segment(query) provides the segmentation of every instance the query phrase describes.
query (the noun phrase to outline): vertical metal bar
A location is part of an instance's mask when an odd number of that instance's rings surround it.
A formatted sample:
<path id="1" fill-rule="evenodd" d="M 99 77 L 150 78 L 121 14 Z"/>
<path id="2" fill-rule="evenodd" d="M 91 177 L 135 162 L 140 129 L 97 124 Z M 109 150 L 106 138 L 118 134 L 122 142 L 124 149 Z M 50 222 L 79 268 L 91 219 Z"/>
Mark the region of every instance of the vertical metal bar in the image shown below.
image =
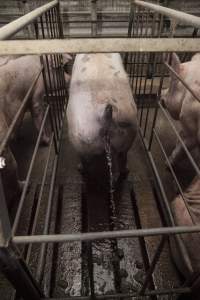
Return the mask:
<path id="1" fill-rule="evenodd" d="M 150 139 L 149 137 L 148 151 L 152 150 L 151 149 L 152 142 L 153 140 L 154 132 L 153 130 L 155 127 L 158 111 L 158 101 L 160 98 L 162 88 L 164 79 L 165 70 L 164 65 L 161 66 L 161 70 L 162 74 L 161 75 L 159 87 L 157 96 L 156 107 L 155 106 L 154 116 L 151 128 Z M 149 111 L 147 111 L 147 114 L 145 122 L 144 133 L 143 137 L 145 137 L 146 133 L 147 125 L 148 121 L 148 117 Z"/>
<path id="2" fill-rule="evenodd" d="M 61 62 L 61 56 L 59 55 L 55 55 L 56 62 L 58 67 L 56 74 L 58 78 L 58 85 L 60 93 L 60 99 L 61 107 L 62 117 L 63 119 L 64 103 L 64 91 L 62 87 L 62 79 Z M 56 38 L 59 38 L 60 36 L 59 28 L 58 11 L 56 7 L 52 10 L 54 11 L 53 17 L 54 15 L 55 28 L 55 32 Z"/>
<path id="3" fill-rule="evenodd" d="M 159 259 L 165 244 L 166 238 L 165 236 L 162 236 L 161 240 L 157 248 L 151 263 L 148 271 L 147 272 L 146 277 L 142 286 L 141 290 L 139 291 L 139 295 L 144 295 L 144 294 L 149 283 L 152 277 L 153 272 Z"/>
<path id="4" fill-rule="evenodd" d="M 92 20 L 91 25 L 91 35 L 94 36 L 92 37 L 97 36 L 97 6 L 96 1 L 98 0 L 91 0 L 91 22 Z"/>
<path id="5" fill-rule="evenodd" d="M 145 37 L 148 37 L 148 33 L 149 21 L 149 12 L 150 11 L 146 10 L 146 28 Z M 148 67 L 147 60 L 146 61 L 145 74 L 145 78 L 144 85 L 143 94 L 146 94 L 147 77 L 147 71 Z"/>
<path id="6" fill-rule="evenodd" d="M 144 61 L 145 53 L 141 53 L 140 56 L 140 77 L 139 88 L 138 95 L 137 95 L 139 98 L 140 99 L 141 95 L 141 87 L 143 76 Z M 142 103 L 141 108 L 140 107 L 141 111 L 139 123 L 141 127 L 143 116 L 144 107 L 144 103 L 145 99 L 143 97 L 142 100 L 140 100 L 140 104 L 141 103 Z M 142 16 L 142 21 L 141 19 L 142 25 L 142 33 L 143 35 L 144 19 L 143 14 Z M 139 77 L 139 74 L 138 75 Z"/>
<path id="7" fill-rule="evenodd" d="M 11 226 L 8 213 L 4 191 L 3 185 L 2 182 L 2 175 L 0 172 L 0 247 L 4 247 L 7 246 L 11 237 Z M 1 158 L 3 159 L 2 156 Z"/>
<path id="8" fill-rule="evenodd" d="M 58 145 L 59 133 L 60 127 L 58 118 L 57 117 L 57 112 L 58 108 L 55 109 L 55 105 L 56 106 L 53 99 L 53 86 L 55 89 L 54 77 L 50 75 L 52 74 L 50 72 L 48 56 L 46 54 L 46 63 L 48 74 L 49 82 L 51 82 L 51 87 L 50 92 L 51 90 L 51 95 L 52 99 L 50 100 L 52 111 L 53 109 L 52 114 L 54 117 L 54 121 L 56 125 L 57 137 L 56 136 L 57 143 Z M 46 12 L 45 17 L 46 23 L 48 35 L 48 38 L 52 38 L 51 23 L 49 18 L 49 14 L 47 13 Z M 52 57 L 52 55 L 49 55 L 51 65 L 53 66 Z M 56 110 L 56 114 L 55 112 Z"/>
<path id="9" fill-rule="evenodd" d="M 87 241 L 87 246 L 88 262 L 88 269 L 89 275 L 90 287 L 91 299 L 95 299 L 95 295 L 94 278 L 93 261 L 92 247 L 92 243 L 90 240 L 88 243 Z"/>
<path id="10" fill-rule="evenodd" d="M 43 56 L 40 56 L 40 61 L 44 68 L 43 69 L 43 77 L 46 94 L 47 101 L 49 105 L 50 108 L 49 111 L 50 120 L 51 128 L 54 133 L 54 144 L 56 153 L 58 153 L 58 144 L 57 146 L 58 134 L 57 124 L 55 121 L 54 116 L 53 118 L 52 106 L 50 102 L 49 95 L 49 89 L 50 87 L 50 92 L 52 95 L 52 86 L 51 82 L 50 73 L 49 67 L 48 60 L 47 56 L 45 56 L 46 62 L 46 67 L 45 65 Z M 43 20 L 43 17 L 40 18 L 40 19 L 42 34 L 43 40 L 45 37 L 45 32 Z M 46 22 L 46 29 L 48 35 L 48 27 Z M 47 71 L 49 82 L 47 79 L 46 73 Z"/>
<path id="11" fill-rule="evenodd" d="M 63 69 L 60 69 L 61 85 L 63 93 L 62 92 L 63 98 L 63 113 L 65 110 L 66 101 L 67 95 L 66 84 L 65 80 L 64 71 Z M 56 9 L 56 13 L 58 28 L 58 33 L 57 31 L 58 38 L 59 38 L 63 39 L 64 37 L 62 24 L 60 16 L 60 3 L 58 3 L 58 4 L 55 9 Z M 59 62 L 61 66 L 61 55 L 59 55 Z"/>
<path id="12" fill-rule="evenodd" d="M 60 131 L 61 125 L 61 121 L 62 117 L 61 114 L 61 110 L 59 100 L 59 92 L 57 86 L 57 80 L 56 75 L 54 70 L 54 66 L 56 69 L 56 64 L 54 55 L 50 55 L 50 57 L 52 68 L 52 75 L 54 88 L 54 92 L 56 97 L 56 102 L 54 99 L 54 93 L 52 96 L 53 103 L 55 104 L 54 109 L 56 106 L 56 113 L 59 126 L 59 133 Z M 55 29 L 53 25 L 52 10 L 48 11 L 48 17 L 50 26 L 51 38 L 55 38 Z"/>
<path id="13" fill-rule="evenodd" d="M 131 1 L 131 5 L 129 17 L 128 31 L 127 36 L 130 37 L 131 37 L 132 31 L 133 29 L 134 15 L 133 3 Z M 130 55 L 130 60 L 132 60 L 132 53 L 129 53 L 129 52 L 125 54 L 124 64 L 126 68 L 127 71 L 128 68 L 128 66 L 127 63 Z"/>
<path id="14" fill-rule="evenodd" d="M 139 92 L 138 93 L 140 97 L 141 94 L 141 88 L 143 76 L 144 63 L 145 53 L 141 53 L 140 68 L 140 75 L 139 88 Z M 141 36 L 142 38 L 145 34 L 145 31 L 143 34 L 144 24 L 144 14 L 142 14 L 142 20 L 141 18 L 142 26 L 142 36 Z"/>
<path id="15" fill-rule="evenodd" d="M 59 28 L 59 38 L 63 39 L 63 37 L 64 39 L 63 28 L 60 16 L 60 3 L 59 1 L 56 7 L 57 11 L 58 24 Z"/>
<path id="16" fill-rule="evenodd" d="M 133 92 L 135 96 L 136 94 L 136 90 L 134 90 L 135 80 L 136 75 L 137 77 L 137 68 L 136 66 L 138 57 L 138 53 L 136 52 L 135 54 L 134 52 L 133 68 L 132 67 L 133 73 L 131 74 L 133 74 L 132 78 L 132 82 L 131 84 L 133 88 Z M 136 26 L 135 30 L 136 28 L 136 33 L 133 33 L 133 37 L 138 37 L 139 31 L 139 16 L 137 15 L 139 15 L 138 11 L 139 9 L 136 5 L 137 10 L 135 16 L 136 14 Z"/>
<path id="17" fill-rule="evenodd" d="M 36 211 L 35 211 L 33 224 L 31 230 L 31 235 L 35 234 L 36 226 L 37 226 L 37 222 L 41 206 L 42 201 L 42 197 L 45 183 L 47 175 L 48 168 L 50 159 L 51 151 L 53 140 L 53 133 L 50 142 L 45 165 L 44 173 L 42 179 L 41 185 L 38 197 Z M 32 247 L 32 244 L 29 244 L 29 245 L 26 257 L 26 261 L 28 264 L 31 256 Z"/>
<path id="18" fill-rule="evenodd" d="M 60 116 L 61 124 L 62 125 L 63 112 L 62 111 L 62 92 L 61 92 L 59 76 L 58 71 L 59 65 L 57 57 L 58 55 L 56 54 L 54 55 L 53 55 L 55 67 L 55 72 L 56 84 L 57 96 L 57 100 L 60 112 Z M 55 16 L 55 12 L 54 7 L 51 11 L 52 25 L 53 23 L 54 38 L 58 37 L 57 36 L 56 25 L 57 22 Z"/>
<path id="19" fill-rule="evenodd" d="M 135 95 L 137 95 L 137 90 L 139 75 L 140 62 L 141 54 L 142 53 L 138 52 L 136 54 L 137 59 L 136 57 L 136 71 L 135 78 L 136 76 L 135 89 Z M 142 10 L 139 6 L 138 11 L 138 26 L 137 37 L 141 38 L 141 26 L 140 28 L 142 21 L 142 14 L 141 10 Z"/>
<path id="20" fill-rule="evenodd" d="M 133 92 L 133 87 L 134 71 L 134 64 L 133 62 L 135 58 L 135 53 L 132 53 L 131 51 L 129 61 L 126 63 L 128 63 L 130 67 L 129 66 L 130 77 L 130 81 L 132 89 Z M 136 7 L 134 4 L 134 7 L 132 2 L 132 12 L 133 16 L 132 27 L 130 33 L 130 37 L 134 37 L 135 26 L 136 22 L 135 17 L 135 11 Z"/>

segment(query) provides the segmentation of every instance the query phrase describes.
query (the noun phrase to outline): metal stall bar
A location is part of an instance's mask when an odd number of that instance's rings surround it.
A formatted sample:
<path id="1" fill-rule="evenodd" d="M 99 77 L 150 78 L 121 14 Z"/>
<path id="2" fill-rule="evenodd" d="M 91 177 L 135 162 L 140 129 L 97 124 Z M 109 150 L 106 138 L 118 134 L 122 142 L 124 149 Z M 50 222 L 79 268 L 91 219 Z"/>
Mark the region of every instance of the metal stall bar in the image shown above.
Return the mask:
<path id="1" fill-rule="evenodd" d="M 104 239 L 119 238 L 124 238 L 148 236 L 167 235 L 173 235 L 178 234 L 191 233 L 200 232 L 200 225 L 196 225 L 192 226 L 181 226 L 167 227 L 159 228 L 139 229 L 115 231 L 97 232 L 86 233 L 68 234 L 44 235 L 22 236 L 14 236 L 11 241 L 16 244 L 39 243 L 61 242 L 84 241 L 91 241 Z"/>
<path id="2" fill-rule="evenodd" d="M 195 16 L 182 12 L 172 9 L 155 4 L 150 3 L 143 1 L 137 0 L 133 0 L 133 3 L 143 7 L 159 13 L 174 19 L 176 20 L 195 27 L 200 27 L 200 18 L 196 16 Z"/>
<path id="3" fill-rule="evenodd" d="M 0 173 L 0 208 L 1 206 L 0 213 L 0 247 L 7 247 L 9 243 L 11 236 L 11 226 L 8 214 L 8 209 L 7 209 L 5 196 L 3 192 L 2 176 Z"/>
<path id="4" fill-rule="evenodd" d="M 185 144 L 181 137 L 172 121 L 170 116 L 168 112 L 164 109 L 160 104 L 159 102 L 159 106 L 163 113 L 167 119 L 169 123 L 176 135 L 187 156 L 191 164 L 199 177 L 200 177 L 200 172 L 199 168 L 193 158 Z"/>
<path id="5" fill-rule="evenodd" d="M 104 53 L 111 52 L 180 52 L 196 52 L 200 51 L 200 39 L 195 38 L 159 38 L 161 39 L 153 38 L 114 38 L 110 39 L 104 38 L 92 39 L 85 39 L 73 39 L 31 40 L 22 40 L 4 41 L 0 41 L 0 55 L 7 55 L 30 54 L 34 55 L 38 54 L 73 53 L 95 53 L 100 52 Z"/>
<path id="6" fill-rule="evenodd" d="M 21 116 L 24 112 L 25 108 L 26 110 L 27 103 L 34 88 L 42 71 L 42 67 L 41 69 L 36 76 L 33 81 L 26 95 L 23 100 L 21 105 L 14 118 L 6 133 L 6 134 L 2 141 L 0 145 L 0 155 L 2 155 L 2 153 L 9 141 L 13 131 L 14 131 L 15 128 L 17 123 Z"/>
<path id="7" fill-rule="evenodd" d="M 45 297 L 27 267 L 24 261 L 20 257 L 18 251 L 13 246 L 9 244 L 11 233 L 15 233 L 18 224 L 29 183 L 30 178 L 33 166 L 43 130 L 49 113 L 49 106 L 47 106 L 42 123 L 28 171 L 24 188 L 21 197 L 13 227 L 13 232 L 11 232 L 11 227 L 8 218 L 7 209 L 5 205 L 5 199 L 2 185 L 0 185 L 0 200 L 1 208 L 0 210 L 3 214 L 0 225 L 3 232 L 0 232 L 0 268 L 2 272 L 14 287 L 19 295 L 23 297 L 23 299 L 38 300 Z M 35 22 L 36 38 L 39 38 L 39 31 L 44 28 L 38 26 L 38 17 L 42 18 L 43 14 L 56 9 L 55 13 L 59 13 L 59 5 L 58 1 L 52 1 L 52 2 L 37 9 L 0 29 L 0 40 L 8 39 L 26 26 L 34 22 Z M 42 66 L 40 71 L 34 79 L 26 95 L 22 101 L 22 103 L 9 128 L 5 136 L 0 145 L 0 153 L 3 152 L 10 139 L 12 133 L 16 126 L 18 120 L 26 108 L 29 99 L 38 79 L 41 75 L 42 71 L 45 73 L 44 69 L 45 65 Z M 55 173 L 56 168 L 54 167 L 52 175 L 51 186 L 49 194 L 49 204 L 47 212 L 45 227 L 45 232 L 48 227 L 51 214 L 51 204 L 54 187 Z M 47 176 L 47 169 L 51 150 L 51 146 L 50 146 L 46 165 L 44 171 L 39 197 L 39 204 L 41 201 L 45 181 Z M 52 13 L 52 18 L 50 21 L 54 22 L 53 27 L 54 33 L 54 37 L 56 37 L 55 33 L 56 19 L 53 20 L 53 11 Z M 51 144 L 52 145 L 54 133 L 51 137 Z M 61 24 L 59 24 L 59 34 L 61 31 Z M 59 98 L 55 104 L 59 103 Z M 44 258 L 45 252 L 44 252 L 42 256 Z M 59 67 L 57 63 L 55 67 Z M 61 87 L 57 83 L 58 88 Z M 57 163 L 56 164 L 53 165 L 57 167 Z M 56 36 L 60 38 L 60 35 Z M 55 161 L 57 161 L 57 155 Z"/>
<path id="8" fill-rule="evenodd" d="M 45 217 L 45 222 L 43 232 L 43 234 L 48 234 L 49 230 L 51 217 L 52 211 L 53 200 L 54 190 L 54 185 L 56 178 L 56 173 L 58 162 L 58 155 L 56 155 L 54 159 L 53 167 L 52 172 L 51 180 L 50 185 L 50 189 L 48 199 L 46 216 Z M 41 244 L 39 259 L 39 260 L 36 273 L 36 277 L 39 283 L 43 282 L 42 281 L 44 269 L 45 261 L 45 255 L 47 248 L 47 244 Z"/>
<path id="9" fill-rule="evenodd" d="M 21 213 L 25 199 L 32 171 L 34 163 L 39 146 L 42 135 L 47 118 L 49 111 L 49 106 L 47 106 L 42 122 L 40 130 L 38 136 L 37 140 L 32 157 L 28 171 L 26 178 L 25 183 L 20 200 L 20 201 L 15 218 L 12 230 L 13 235 L 16 233 L 17 227 L 18 226 L 21 214 Z"/>
<path id="10" fill-rule="evenodd" d="M 58 0 L 55 0 L 51 2 L 38 8 L 31 12 L 6 25 L 1 28 L 0 31 L 0 40 L 4 40 L 8 39 L 25 27 L 31 23 L 43 14 L 49 10 L 54 7 L 58 4 Z"/>

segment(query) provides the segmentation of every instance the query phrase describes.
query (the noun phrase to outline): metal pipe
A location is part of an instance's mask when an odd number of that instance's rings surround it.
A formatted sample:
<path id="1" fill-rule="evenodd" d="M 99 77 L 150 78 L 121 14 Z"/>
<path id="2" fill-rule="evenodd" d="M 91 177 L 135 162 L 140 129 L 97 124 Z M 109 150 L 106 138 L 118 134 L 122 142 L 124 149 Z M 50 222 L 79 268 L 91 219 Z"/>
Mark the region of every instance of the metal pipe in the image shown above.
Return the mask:
<path id="1" fill-rule="evenodd" d="M 52 172 L 51 180 L 50 184 L 50 188 L 47 207 L 46 213 L 44 226 L 43 233 L 44 234 L 48 234 L 51 217 L 53 200 L 54 190 L 55 181 L 56 177 L 56 173 L 58 162 L 58 157 L 56 154 L 54 161 Z M 44 269 L 45 260 L 45 256 L 47 244 L 42 244 L 40 250 L 39 259 L 36 273 L 36 277 L 39 283 L 41 283 Z"/>
<path id="2" fill-rule="evenodd" d="M 195 27 L 200 27 L 200 18 L 196 16 L 195 16 L 182 12 L 172 9 L 158 5 L 150 3 L 144 2 L 146 1 L 133 0 L 134 2 L 134 3 L 147 9 L 149 9 L 155 12 L 157 12 L 165 15 L 176 20 Z"/>
<path id="3" fill-rule="evenodd" d="M 2 141 L 0 145 L 0 155 L 2 155 L 2 153 L 6 146 L 9 141 L 10 138 L 21 115 L 24 111 L 33 89 L 34 88 L 41 73 L 43 69 L 44 68 L 41 68 L 38 74 L 37 74 L 23 100 L 20 107 L 15 116 L 12 122 L 7 131 L 5 136 Z"/>
<path id="4" fill-rule="evenodd" d="M 54 7 L 58 4 L 58 0 L 55 0 L 53 1 L 38 8 L 37 8 L 29 13 L 6 25 L 1 28 L 0 29 L 0 40 L 5 40 L 10 38 L 11 37 L 26 26 L 33 22 L 33 21 L 39 17 L 43 14 L 50 9 Z"/>
<path id="5" fill-rule="evenodd" d="M 30 55 L 39 54 L 72 53 L 96 53 L 100 52 L 104 53 L 109 52 L 196 52 L 200 51 L 200 39 L 194 38 L 124 38 L 97 38 L 99 39 L 91 38 L 78 38 L 76 39 L 59 39 L 31 40 L 22 40 L 0 41 L 0 55 L 25 55 L 32 54 Z"/>
<path id="6" fill-rule="evenodd" d="M 36 156 L 39 146 L 45 123 L 46 122 L 49 110 L 49 106 L 47 106 L 42 122 L 41 126 L 36 143 L 33 153 L 32 157 L 28 171 L 26 178 L 25 183 L 20 200 L 15 218 L 12 229 L 12 234 L 14 235 L 16 232 L 17 228 L 20 218 L 24 202 L 30 179 L 31 174 Z"/>
<path id="7" fill-rule="evenodd" d="M 6 202 L 3 185 L 2 182 L 2 175 L 0 172 L 0 247 L 7 247 L 9 243 L 11 236 L 11 226 L 7 207 Z"/>
<path id="8" fill-rule="evenodd" d="M 82 241 L 89 241 L 105 239 L 114 238 L 124 238 L 137 237 L 146 236 L 169 235 L 173 235 L 178 234 L 191 233 L 200 232 L 200 225 L 193 226 L 179 226 L 159 228 L 142 229 L 124 230 L 118 231 L 94 232 L 88 233 L 66 234 L 41 235 L 23 236 L 14 236 L 11 241 L 16 244 L 39 243 L 63 242 Z"/>
<path id="9" fill-rule="evenodd" d="M 153 273 L 155 269 L 156 265 L 159 259 L 163 249 L 166 241 L 166 237 L 164 236 L 162 236 L 161 240 L 157 248 L 153 258 L 152 261 L 151 266 L 150 264 L 149 270 L 147 270 L 146 276 L 144 282 L 140 291 L 139 290 L 139 295 L 144 295 L 145 292 L 150 280 Z"/>
<path id="10" fill-rule="evenodd" d="M 54 136 L 53 132 L 51 135 L 51 137 L 49 147 L 47 155 L 47 158 L 45 164 L 44 173 L 43 173 L 41 185 L 37 202 L 37 204 L 35 212 L 34 219 L 31 231 L 31 234 L 34 234 L 36 229 L 38 218 L 40 212 L 42 200 L 43 193 L 46 180 L 47 176 L 47 173 L 49 165 L 51 154 L 52 147 Z M 30 244 L 27 253 L 26 257 L 26 261 L 28 264 L 31 256 L 32 247 L 32 244 Z"/>

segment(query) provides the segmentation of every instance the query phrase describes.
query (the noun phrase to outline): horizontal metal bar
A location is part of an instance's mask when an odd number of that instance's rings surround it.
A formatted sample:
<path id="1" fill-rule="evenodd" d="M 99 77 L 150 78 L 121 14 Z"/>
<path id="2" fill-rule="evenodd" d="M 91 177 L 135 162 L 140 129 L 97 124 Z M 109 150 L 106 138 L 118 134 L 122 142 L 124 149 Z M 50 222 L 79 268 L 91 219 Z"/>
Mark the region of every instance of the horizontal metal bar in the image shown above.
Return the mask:
<path id="1" fill-rule="evenodd" d="M 200 17 L 194 16 L 186 13 L 158 5 L 150 3 L 148 3 L 144 1 L 134 0 L 133 3 L 143 7 L 147 9 L 150 9 L 156 12 L 163 14 L 180 22 L 196 27 L 200 28 Z"/>
<path id="2" fill-rule="evenodd" d="M 178 52 L 196 52 L 200 51 L 200 39 L 194 38 L 124 38 L 115 38 L 111 39 L 107 38 L 94 38 L 84 39 L 78 38 L 80 39 L 62 39 L 40 40 L 24 40 L 0 41 L 0 55 L 33 54 L 41 54 L 64 53 L 92 53 L 103 52 L 101 53 L 110 52 Z"/>
<path id="3" fill-rule="evenodd" d="M 24 111 L 26 107 L 33 89 L 34 88 L 41 73 L 43 69 L 43 66 L 35 77 L 32 83 L 23 100 L 13 120 L 6 133 L 6 134 L 3 139 L 0 145 L 0 155 L 1 155 L 10 139 L 10 138 L 14 131 L 17 123 Z"/>
<path id="4" fill-rule="evenodd" d="M 8 39 L 26 26 L 33 22 L 33 21 L 39 17 L 44 13 L 54 7 L 58 4 L 58 0 L 55 0 L 38 8 L 37 8 L 29 13 L 6 25 L 1 28 L 0 29 L 0 40 L 4 40 Z"/>
<path id="5" fill-rule="evenodd" d="M 144 293 L 144 295 L 140 296 L 139 297 L 138 292 L 132 293 L 120 293 L 110 294 L 96 295 L 95 293 L 95 299 L 105 299 L 128 298 L 137 297 L 137 299 L 144 299 L 144 296 L 160 295 L 164 295 L 183 294 L 190 293 L 191 291 L 192 290 L 188 287 L 184 287 L 180 288 L 163 289 L 151 290 Z M 91 298 L 91 296 L 69 296 L 71 297 L 53 298 L 43 298 L 40 300 L 90 300 Z"/>
<path id="6" fill-rule="evenodd" d="M 200 232 L 200 228 L 199 224 L 194 226 L 179 226 L 159 228 L 137 229 L 130 230 L 112 231 L 88 233 L 65 234 L 43 235 L 21 236 L 14 236 L 11 241 L 16 244 L 39 243 L 61 242 L 82 241 L 88 241 L 105 239 L 110 238 L 124 238 L 133 237 L 150 236 L 165 235 L 169 235 L 189 233 Z"/>

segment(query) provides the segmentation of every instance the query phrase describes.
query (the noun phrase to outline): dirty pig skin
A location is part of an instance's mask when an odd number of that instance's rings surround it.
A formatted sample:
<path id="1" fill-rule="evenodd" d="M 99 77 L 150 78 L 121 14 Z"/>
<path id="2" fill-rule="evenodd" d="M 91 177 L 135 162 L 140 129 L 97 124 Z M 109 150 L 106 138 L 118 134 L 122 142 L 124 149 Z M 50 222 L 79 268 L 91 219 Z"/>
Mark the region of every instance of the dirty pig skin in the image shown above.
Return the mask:
<path id="1" fill-rule="evenodd" d="M 82 160 L 89 162 L 91 158 L 105 153 L 105 135 L 109 136 L 111 146 L 113 165 L 113 172 L 118 175 L 124 171 L 126 167 L 127 153 L 131 146 L 135 138 L 137 131 L 137 109 L 132 94 L 128 77 L 124 69 L 120 54 L 116 53 L 102 54 L 104 53 L 98 53 L 94 54 L 80 54 L 76 55 L 73 67 L 71 79 L 69 99 L 67 110 L 67 115 L 69 135 L 70 140 Z"/>

